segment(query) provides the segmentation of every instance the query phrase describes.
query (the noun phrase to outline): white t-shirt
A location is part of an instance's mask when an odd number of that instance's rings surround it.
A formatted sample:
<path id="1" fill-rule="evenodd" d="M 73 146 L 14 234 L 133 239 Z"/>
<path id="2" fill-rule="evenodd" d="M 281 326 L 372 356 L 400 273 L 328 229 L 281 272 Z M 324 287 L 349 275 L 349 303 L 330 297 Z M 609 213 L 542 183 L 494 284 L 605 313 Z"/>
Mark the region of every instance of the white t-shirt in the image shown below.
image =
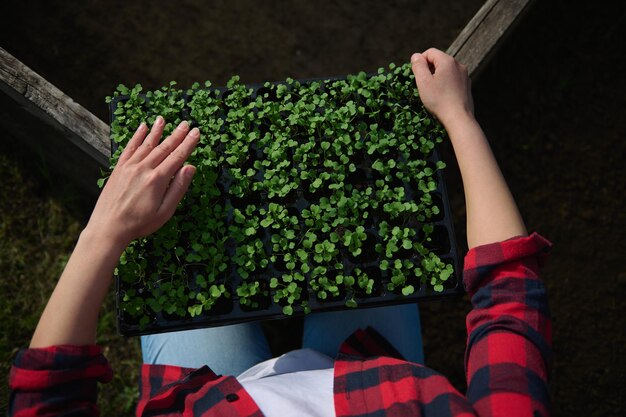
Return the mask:
<path id="1" fill-rule="evenodd" d="M 334 361 L 330 357 L 311 349 L 299 349 L 287 353 L 279 357 L 265 361 L 254 366 L 240 374 L 237 379 L 254 400 L 266 417 L 289 417 L 293 416 L 302 417 L 308 416 L 315 417 L 335 417 L 333 390 Z"/>

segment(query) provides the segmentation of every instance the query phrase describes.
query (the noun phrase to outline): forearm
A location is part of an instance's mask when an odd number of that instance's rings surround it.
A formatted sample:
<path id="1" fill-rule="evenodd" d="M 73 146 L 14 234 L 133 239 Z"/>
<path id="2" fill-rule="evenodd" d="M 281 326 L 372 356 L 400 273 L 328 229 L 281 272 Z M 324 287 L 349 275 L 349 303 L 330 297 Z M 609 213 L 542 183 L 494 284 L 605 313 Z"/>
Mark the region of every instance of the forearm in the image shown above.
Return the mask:
<path id="1" fill-rule="evenodd" d="M 463 182 L 466 201 L 467 223 L 467 240 L 470 248 L 485 244 L 501 241 L 516 236 L 524 236 L 528 234 L 516 204 L 501 172 L 482 129 L 472 115 L 464 114 L 448 122 L 445 126 L 449 134 L 459 166 Z"/>
<path id="2" fill-rule="evenodd" d="M 189 131 L 188 123 L 183 121 L 163 142 L 159 142 L 165 126 L 165 120 L 159 115 L 149 134 L 147 126 L 142 123 L 126 146 L 97 202 L 87 227 L 81 235 L 74 251 L 42 315 L 31 342 L 31 348 L 59 345 L 82 345 L 95 343 L 98 314 L 111 282 L 114 269 L 124 248 L 134 239 L 154 233 L 171 217 L 190 184 L 195 171 L 193 166 L 182 166 L 201 138 L 197 127 Z"/>
<path id="3" fill-rule="evenodd" d="M 100 309 L 111 282 L 114 269 L 124 248 L 118 244 L 101 239 L 86 228 L 82 233 L 62 275 L 41 317 L 30 344 L 31 348 L 59 345 L 83 345 L 95 343 L 97 322 Z"/>

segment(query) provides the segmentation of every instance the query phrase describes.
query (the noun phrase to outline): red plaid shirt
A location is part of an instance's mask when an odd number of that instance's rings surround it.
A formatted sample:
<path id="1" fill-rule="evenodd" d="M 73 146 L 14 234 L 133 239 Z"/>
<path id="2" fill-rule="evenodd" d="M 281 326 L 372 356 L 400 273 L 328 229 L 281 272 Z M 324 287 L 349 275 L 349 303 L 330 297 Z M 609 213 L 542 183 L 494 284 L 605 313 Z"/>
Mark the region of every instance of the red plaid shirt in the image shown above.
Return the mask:
<path id="1" fill-rule="evenodd" d="M 473 308 L 467 318 L 468 339 L 465 361 L 469 388 L 465 396 L 455 390 L 445 377 L 426 367 L 407 362 L 379 335 L 371 329 L 356 331 L 343 345 L 334 365 L 334 400 L 336 416 L 547 416 L 549 403 L 547 381 L 548 365 L 551 353 L 551 328 L 544 286 L 538 277 L 539 265 L 550 248 L 550 243 L 536 233 L 529 237 L 513 239 L 472 249 L 465 257 L 464 284 L 471 297 Z M 44 415 L 99 415 L 96 404 L 97 382 L 109 382 L 113 372 L 97 346 L 57 346 L 49 348 L 23 350 L 18 354 L 10 373 L 10 416 Z M 142 365 L 141 395 L 136 414 L 140 416 L 263 416 L 258 406 L 233 376 L 218 376 L 206 366 L 196 370 L 164 365 Z"/>

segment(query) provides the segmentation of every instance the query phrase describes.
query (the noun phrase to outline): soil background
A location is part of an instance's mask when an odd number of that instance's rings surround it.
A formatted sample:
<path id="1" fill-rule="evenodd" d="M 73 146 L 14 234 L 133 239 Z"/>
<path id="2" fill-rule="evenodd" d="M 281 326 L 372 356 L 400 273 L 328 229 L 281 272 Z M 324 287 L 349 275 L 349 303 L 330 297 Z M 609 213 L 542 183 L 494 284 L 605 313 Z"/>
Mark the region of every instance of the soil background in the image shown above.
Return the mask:
<path id="1" fill-rule="evenodd" d="M 626 8 L 622 2 L 574 2 L 559 0 L 537 2 L 473 83 L 477 117 L 484 128 L 530 230 L 540 232 L 554 243 L 551 260 L 544 271 L 554 323 L 554 355 L 551 385 L 554 415 L 616 416 L 624 414 L 624 332 L 626 273 L 625 157 L 626 105 L 624 40 L 626 36 Z M 104 99 L 120 83 L 154 89 L 176 79 L 181 87 L 206 79 L 223 86 L 231 75 L 239 74 L 246 83 L 348 74 L 407 60 L 412 52 L 434 46 L 445 50 L 481 4 L 483 0 L 320 2 L 185 1 L 173 2 L 74 1 L 52 2 L 27 0 L 0 4 L 0 45 L 103 120 L 109 121 Z M 0 298 L 0 358 L 5 376 L 17 349 L 27 346 L 38 317 L 94 202 L 73 185 L 70 178 L 57 177 L 47 165 L 44 156 L 1 133 L 0 138 Z M 463 356 L 465 344 L 464 317 L 470 306 L 466 297 L 421 304 L 426 364 L 447 376 L 458 389 L 465 390 Z M 136 398 L 135 385 L 140 358 L 137 340 L 116 337 L 113 301 L 111 296 L 104 307 L 99 339 L 116 370 L 116 380 L 101 388 L 103 415 L 130 415 Z M 449 164 L 448 179 L 459 242 L 464 243 L 464 203 L 461 184 L 449 146 L 444 153 Z M 273 322 L 266 326 L 276 354 L 297 346 L 298 338 L 284 336 L 297 334 L 301 319 Z M 4 412 L 7 393 L 3 382 L 0 403 Z"/>

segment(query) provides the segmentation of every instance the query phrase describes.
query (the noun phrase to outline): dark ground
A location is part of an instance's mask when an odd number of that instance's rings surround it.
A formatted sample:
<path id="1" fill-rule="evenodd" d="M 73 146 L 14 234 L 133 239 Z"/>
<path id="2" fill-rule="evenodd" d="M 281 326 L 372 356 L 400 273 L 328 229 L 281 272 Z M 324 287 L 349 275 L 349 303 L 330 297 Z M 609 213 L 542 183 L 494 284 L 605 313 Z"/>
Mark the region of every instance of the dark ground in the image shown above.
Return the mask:
<path id="1" fill-rule="evenodd" d="M 544 270 L 554 322 L 554 365 L 551 382 L 555 415 L 617 416 L 624 414 L 624 295 L 626 284 L 626 224 L 624 166 L 626 147 L 625 59 L 621 45 L 626 37 L 626 7 L 605 2 L 590 4 L 564 1 L 538 2 L 473 85 L 478 118 L 484 127 L 529 227 L 545 235 L 555 244 L 551 260 Z M 411 53 L 434 45 L 444 50 L 483 1 L 450 1 L 326 2 L 213 2 L 210 11 L 197 0 L 159 6 L 154 2 L 36 2 L 4 3 L 0 6 L 2 46 L 102 119 L 108 120 L 103 97 L 110 94 L 118 83 L 140 82 L 149 89 L 175 79 L 183 86 L 208 78 L 220 86 L 235 72 L 246 82 L 325 76 L 373 70 L 390 62 L 407 60 Z M 84 200 L 72 186 L 58 187 L 67 180 L 50 177 L 43 158 L 30 158 L 23 147 L 0 140 L 1 201 L 0 260 L 2 298 L 1 350 L 3 371 L 18 347 L 26 346 L 38 316 L 93 202 Z M 462 358 L 465 340 L 464 317 L 468 309 L 466 299 L 423 303 L 422 310 L 427 365 L 447 375 L 460 390 L 464 389 Z M 108 346 L 119 375 L 114 384 L 103 388 L 105 415 L 122 414 L 131 407 L 138 354 L 136 340 L 125 341 L 113 335 L 112 299 L 108 299 L 99 340 Z M 459 178 L 451 168 L 449 186 L 458 225 L 459 242 L 463 242 L 464 206 Z M 35 279 L 47 273 L 48 284 Z"/>

